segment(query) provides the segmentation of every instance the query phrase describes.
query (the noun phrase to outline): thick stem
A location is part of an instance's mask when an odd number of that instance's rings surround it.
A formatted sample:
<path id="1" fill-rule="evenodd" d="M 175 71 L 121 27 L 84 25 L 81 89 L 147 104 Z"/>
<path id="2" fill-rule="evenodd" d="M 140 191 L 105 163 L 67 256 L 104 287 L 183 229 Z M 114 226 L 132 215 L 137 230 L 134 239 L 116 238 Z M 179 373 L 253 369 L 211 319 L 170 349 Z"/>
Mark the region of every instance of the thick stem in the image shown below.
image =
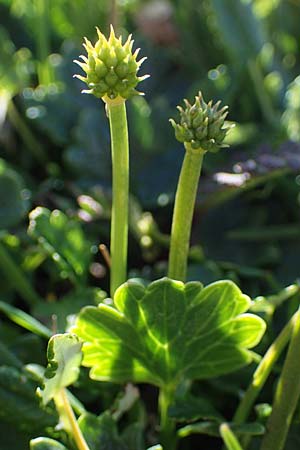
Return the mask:
<path id="1" fill-rule="evenodd" d="M 176 450 L 177 446 L 177 438 L 175 426 L 175 421 L 168 416 L 168 410 L 172 402 L 174 393 L 174 389 L 165 387 L 160 389 L 159 398 L 160 423 L 160 439 L 163 450 Z"/>
<path id="2" fill-rule="evenodd" d="M 298 310 L 294 323 L 291 340 L 285 362 L 277 386 L 271 415 L 267 424 L 267 431 L 262 443 L 261 450 L 283 450 L 293 415 L 298 402 L 300 394 L 300 310 Z"/>
<path id="3" fill-rule="evenodd" d="M 14 289 L 19 293 L 21 297 L 27 301 L 28 305 L 32 306 L 41 301 L 40 297 L 34 290 L 31 286 L 27 279 L 25 275 L 14 261 L 6 249 L 4 245 L 0 241 L 0 268 Z"/>
<path id="4" fill-rule="evenodd" d="M 246 421 L 253 405 L 257 397 L 262 389 L 274 366 L 288 342 L 291 336 L 296 317 L 298 313 L 295 313 L 294 315 L 286 325 L 276 339 L 269 348 L 255 371 L 250 385 L 248 387 L 236 411 L 233 420 L 234 422 L 240 424 Z"/>
<path id="5" fill-rule="evenodd" d="M 72 434 L 74 440 L 78 449 L 79 450 L 90 450 L 80 429 L 76 420 L 73 410 L 69 401 L 66 389 L 61 389 L 59 394 L 59 398 L 54 398 L 56 404 L 56 399 L 59 407 L 59 409 L 63 406 L 63 412 L 68 421 L 69 428 Z"/>
<path id="6" fill-rule="evenodd" d="M 168 277 L 185 282 L 186 276 L 190 237 L 195 203 L 199 179 L 201 171 L 203 158 L 205 152 L 201 149 L 193 150 L 190 146 L 186 145 L 186 151 L 179 179 L 175 200 L 171 236 Z"/>
<path id="7" fill-rule="evenodd" d="M 107 102 L 107 110 L 110 124 L 113 178 L 113 192 L 111 222 L 111 243 L 110 247 L 111 261 L 111 271 L 110 292 L 112 297 L 119 286 L 126 281 L 127 267 L 128 229 L 128 213 L 129 191 L 129 154 L 128 133 L 125 100 Z"/>

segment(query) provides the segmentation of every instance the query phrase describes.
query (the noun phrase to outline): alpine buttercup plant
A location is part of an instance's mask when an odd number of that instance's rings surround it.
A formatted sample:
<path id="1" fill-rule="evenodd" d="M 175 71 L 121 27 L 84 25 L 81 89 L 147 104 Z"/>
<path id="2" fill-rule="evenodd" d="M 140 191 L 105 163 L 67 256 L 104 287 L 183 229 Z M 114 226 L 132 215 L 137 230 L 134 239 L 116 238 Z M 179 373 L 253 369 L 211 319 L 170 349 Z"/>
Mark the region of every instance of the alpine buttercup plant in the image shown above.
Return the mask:
<path id="1" fill-rule="evenodd" d="M 128 231 L 128 207 L 129 185 L 129 154 L 128 131 L 125 101 L 135 95 L 142 95 L 136 89 L 138 83 L 148 77 L 147 75 L 141 76 L 137 75 L 140 67 L 145 58 L 137 61 L 137 57 L 140 49 L 133 51 L 133 41 L 130 35 L 123 45 L 121 37 L 117 38 L 111 25 L 109 40 L 97 29 L 98 39 L 94 46 L 86 37 L 83 45 L 88 55 L 79 56 L 82 61 L 74 60 L 85 72 L 87 76 L 74 75 L 79 79 L 87 84 L 88 88 L 81 92 L 92 94 L 106 102 L 106 109 L 110 124 L 113 176 L 113 196 L 111 220 L 111 243 L 110 247 L 111 263 L 111 270 L 110 293 L 113 298 L 115 290 L 126 280 L 127 266 Z"/>
<path id="2" fill-rule="evenodd" d="M 188 100 L 184 100 L 185 104 L 185 108 L 178 106 L 180 117 L 179 123 L 172 119 L 170 121 L 175 131 L 175 135 L 178 141 L 183 143 L 186 151 L 177 188 L 173 217 L 171 236 L 169 264 L 169 271 L 168 275 L 172 278 L 185 281 L 186 275 L 190 236 L 191 229 L 197 190 L 200 176 L 204 154 L 207 152 L 216 152 L 223 147 L 228 147 L 224 142 L 225 137 L 233 125 L 226 125 L 225 120 L 228 113 L 227 105 L 219 109 L 221 101 L 219 101 L 213 105 L 212 101 L 205 103 L 201 91 L 195 98 L 194 104 L 190 104 Z"/>
<path id="3" fill-rule="evenodd" d="M 251 362 L 253 358 L 252 348 L 259 343 L 265 329 L 265 322 L 256 315 L 247 313 L 252 301 L 232 281 L 221 280 L 204 287 L 200 281 L 185 282 L 191 223 L 203 156 L 207 151 L 215 151 L 224 145 L 224 138 L 229 128 L 225 123 L 227 107 L 219 109 L 219 104 L 205 103 L 200 92 L 193 105 L 186 101 L 186 109 L 180 108 L 180 122 L 171 121 L 178 139 L 185 144 L 186 153 L 177 189 L 171 239 L 169 277 L 151 282 L 147 280 L 126 280 L 128 217 L 129 154 L 125 101 L 134 95 L 138 95 L 137 83 L 146 77 L 138 77 L 137 72 L 142 62 L 136 60 L 138 51 L 132 52 L 133 42 L 130 37 L 123 45 L 121 38 L 116 38 L 112 27 L 108 41 L 98 30 L 98 40 L 94 46 L 86 39 L 85 45 L 87 56 L 81 56 L 82 62 L 76 61 L 86 73 L 86 77 L 76 76 L 87 84 L 88 88 L 85 92 L 91 93 L 105 102 L 110 124 L 113 168 L 113 191 L 111 237 L 111 296 L 114 302 L 104 301 L 97 306 L 87 306 L 80 311 L 70 334 L 52 336 L 48 348 L 49 367 L 45 374 L 41 395 L 45 406 L 53 398 L 59 414 L 66 419 L 64 425 L 79 450 L 97 450 L 102 439 L 90 439 L 86 424 L 89 430 L 97 428 L 98 418 L 90 420 L 85 410 L 77 421 L 74 415 L 67 388 L 78 375 L 80 364 L 90 369 L 90 379 L 115 383 L 150 383 L 159 389 L 158 407 L 160 418 L 160 444 L 150 449 L 177 450 L 179 434 L 176 430 L 176 419 L 170 415 L 170 407 L 176 403 L 176 397 L 181 389 L 195 380 L 200 381 L 226 374 L 238 369 Z M 217 421 L 217 431 L 223 438 L 225 443 L 237 442 L 228 426 L 222 426 L 219 417 L 214 417 Z M 210 407 L 204 410 L 202 417 L 211 417 Z M 32 450 L 39 450 L 36 440 L 32 445 Z M 137 448 L 122 443 L 122 449 Z"/>

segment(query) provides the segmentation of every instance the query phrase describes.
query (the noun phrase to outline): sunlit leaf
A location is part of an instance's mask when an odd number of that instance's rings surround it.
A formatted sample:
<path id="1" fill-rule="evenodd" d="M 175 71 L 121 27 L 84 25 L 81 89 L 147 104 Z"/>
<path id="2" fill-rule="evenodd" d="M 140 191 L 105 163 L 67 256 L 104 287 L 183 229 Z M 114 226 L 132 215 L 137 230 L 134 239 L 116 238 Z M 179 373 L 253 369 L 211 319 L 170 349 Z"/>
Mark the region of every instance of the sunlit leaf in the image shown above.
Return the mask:
<path id="1" fill-rule="evenodd" d="M 12 306 L 7 303 L 0 301 L 0 311 L 2 312 L 14 322 L 26 329 L 30 331 L 47 339 L 51 337 L 51 331 L 41 323 L 33 317 L 20 309 Z"/>
<path id="2" fill-rule="evenodd" d="M 46 405 L 61 389 L 66 387 L 75 382 L 79 374 L 79 368 L 82 358 L 81 347 L 82 345 L 77 337 L 74 335 L 65 333 L 67 334 L 61 334 L 55 335 L 49 340 L 47 352 L 48 364 L 44 376 L 44 386 L 40 393 L 44 404 Z"/>
<path id="3" fill-rule="evenodd" d="M 138 281 L 130 280 L 117 290 L 114 300 L 116 309 L 101 303 L 98 307 L 87 307 L 82 310 L 73 331 L 84 341 L 83 350 L 83 365 L 91 368 L 90 375 L 92 379 L 120 382 L 132 381 L 139 382 L 148 382 L 160 386 L 176 384 L 184 378 L 191 379 L 206 379 L 233 371 L 249 363 L 253 359 L 248 349 L 254 347 L 260 340 L 265 328 L 264 320 L 251 314 L 243 314 L 250 306 L 250 299 L 240 291 L 236 285 L 229 281 L 220 281 L 203 288 L 201 283 L 193 282 L 185 284 L 165 278 L 154 282 L 146 287 Z"/>
<path id="4" fill-rule="evenodd" d="M 40 437 L 30 441 L 30 450 L 68 450 L 65 446 L 61 444 L 57 441 L 49 438 L 44 437 Z"/>
<path id="5" fill-rule="evenodd" d="M 288 136 L 292 141 L 299 142 L 300 136 L 300 75 L 289 85 L 285 98 L 286 104 L 286 109 L 282 117 L 282 122 L 287 132 Z"/>

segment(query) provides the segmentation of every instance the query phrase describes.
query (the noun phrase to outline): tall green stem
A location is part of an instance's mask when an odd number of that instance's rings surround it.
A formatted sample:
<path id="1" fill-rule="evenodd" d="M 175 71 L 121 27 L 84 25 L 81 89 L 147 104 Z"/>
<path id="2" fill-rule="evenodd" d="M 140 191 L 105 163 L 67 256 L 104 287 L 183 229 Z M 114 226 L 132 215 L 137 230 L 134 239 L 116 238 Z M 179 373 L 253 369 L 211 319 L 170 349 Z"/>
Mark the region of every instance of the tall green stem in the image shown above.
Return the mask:
<path id="1" fill-rule="evenodd" d="M 48 85 L 53 81 L 53 77 L 51 67 L 49 63 L 48 59 L 50 52 L 50 33 L 49 20 L 50 16 L 49 11 L 49 0 L 35 0 L 36 22 L 35 26 L 36 34 L 36 43 L 38 59 L 38 76 L 40 84 Z"/>
<path id="2" fill-rule="evenodd" d="M 174 388 L 169 389 L 166 387 L 160 389 L 159 398 L 160 422 L 160 433 L 161 437 L 160 439 L 163 449 L 164 450 L 176 450 L 177 446 L 177 438 L 175 426 L 175 421 L 169 417 L 168 412 L 169 407 L 172 402 L 174 393 Z"/>
<path id="3" fill-rule="evenodd" d="M 223 423 L 220 427 L 220 433 L 223 440 L 228 450 L 243 450 L 238 440 L 230 428 L 226 423 Z"/>
<path id="4" fill-rule="evenodd" d="M 125 99 L 117 100 L 107 101 L 107 108 L 110 125 L 112 157 L 113 181 L 113 193 L 111 223 L 111 243 L 110 247 L 111 259 L 111 269 L 110 292 L 112 297 L 119 286 L 126 281 L 127 267 L 128 227 L 129 178 L 129 155 L 128 132 Z"/>
<path id="5" fill-rule="evenodd" d="M 264 82 L 263 75 L 261 71 L 260 67 L 257 61 L 249 59 L 248 66 L 249 72 L 253 82 L 257 97 L 261 107 L 262 113 L 264 117 L 270 126 L 278 128 L 279 124 L 279 120 L 274 109 L 270 98 L 264 86 Z"/>
<path id="6" fill-rule="evenodd" d="M 202 149 L 193 150 L 189 144 L 185 144 L 186 148 L 186 152 L 183 163 L 180 175 L 176 194 L 171 234 L 169 264 L 168 277 L 185 282 L 186 276 L 190 237 L 195 203 L 199 179 L 201 171 L 204 153 Z"/>
<path id="7" fill-rule="evenodd" d="M 292 418 L 300 396 L 300 310 L 298 310 L 294 323 L 292 335 L 287 355 L 278 383 L 273 404 L 272 412 L 267 425 L 267 431 L 262 443 L 261 450 L 283 450 L 287 435 Z"/>

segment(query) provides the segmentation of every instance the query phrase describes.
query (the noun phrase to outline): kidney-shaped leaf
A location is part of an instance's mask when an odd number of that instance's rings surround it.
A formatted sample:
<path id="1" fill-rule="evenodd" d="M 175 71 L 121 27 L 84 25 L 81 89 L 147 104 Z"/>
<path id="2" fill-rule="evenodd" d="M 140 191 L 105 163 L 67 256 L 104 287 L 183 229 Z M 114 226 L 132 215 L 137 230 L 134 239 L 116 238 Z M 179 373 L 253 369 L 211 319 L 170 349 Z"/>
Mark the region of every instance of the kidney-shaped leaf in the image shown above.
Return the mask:
<path id="1" fill-rule="evenodd" d="M 150 283 L 147 287 L 136 281 L 130 280 L 119 288 L 116 292 L 114 300 L 117 309 L 104 304 L 94 307 L 87 307 L 82 310 L 73 331 L 83 340 L 83 365 L 91 368 L 90 376 L 94 379 L 121 382 L 131 381 L 140 382 L 148 382 L 161 386 L 178 383 L 182 378 L 195 379 L 203 379 L 217 376 L 236 370 L 252 360 L 249 350 L 259 342 L 265 329 L 265 322 L 260 318 L 251 314 L 244 314 L 250 306 L 250 300 L 232 281 L 221 281 L 211 284 L 204 288 L 197 282 L 184 283 L 166 278 Z"/>
<path id="2" fill-rule="evenodd" d="M 52 336 L 49 341 L 47 351 L 48 365 L 44 374 L 44 389 L 39 391 L 45 405 L 63 388 L 68 386 L 76 381 L 79 374 L 79 369 L 82 358 L 81 348 L 82 344 L 75 335 L 66 333 L 67 334 L 59 334 Z"/>

